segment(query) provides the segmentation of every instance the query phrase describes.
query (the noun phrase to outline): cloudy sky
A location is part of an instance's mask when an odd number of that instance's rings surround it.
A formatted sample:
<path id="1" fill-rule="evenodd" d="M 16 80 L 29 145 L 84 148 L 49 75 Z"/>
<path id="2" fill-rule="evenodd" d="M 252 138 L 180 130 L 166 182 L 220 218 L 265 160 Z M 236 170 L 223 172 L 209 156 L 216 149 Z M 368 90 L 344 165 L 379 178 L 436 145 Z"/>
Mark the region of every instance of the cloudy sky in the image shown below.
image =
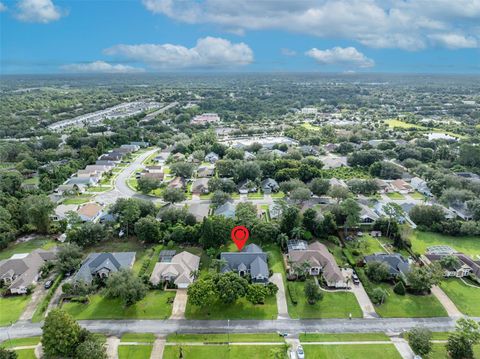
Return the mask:
<path id="1" fill-rule="evenodd" d="M 266 71 L 365 72 L 480 73 L 480 0 L 230 0 L 124 0 L 120 1 L 100 0 L 0 0 L 0 69 L 2 74 L 35 73 L 127 73 L 184 71 Z"/>

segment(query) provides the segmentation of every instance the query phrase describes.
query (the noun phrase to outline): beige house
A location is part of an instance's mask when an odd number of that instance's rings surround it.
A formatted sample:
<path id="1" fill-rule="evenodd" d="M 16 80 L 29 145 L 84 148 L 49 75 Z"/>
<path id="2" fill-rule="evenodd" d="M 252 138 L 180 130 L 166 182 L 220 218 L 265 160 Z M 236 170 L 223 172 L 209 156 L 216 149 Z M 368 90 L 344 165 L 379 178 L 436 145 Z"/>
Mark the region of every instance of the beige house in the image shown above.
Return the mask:
<path id="1" fill-rule="evenodd" d="M 26 294 L 29 286 L 36 284 L 41 273 L 41 267 L 48 261 L 56 259 L 56 251 L 46 251 L 41 249 L 37 249 L 29 253 L 15 254 L 9 259 L 0 261 L 0 279 L 12 294 Z"/>
<path id="2" fill-rule="evenodd" d="M 152 274 L 149 281 L 154 285 L 157 285 L 162 282 L 173 282 L 178 288 L 183 289 L 188 287 L 194 280 L 194 272 L 198 271 L 200 261 L 200 257 L 185 251 L 172 256 L 167 253 L 173 251 L 162 251 L 160 254 L 160 262 L 156 263 Z"/>
<path id="3" fill-rule="evenodd" d="M 317 241 L 308 245 L 303 241 L 291 241 L 296 243 L 290 244 L 289 242 L 289 250 L 287 256 L 289 264 L 291 263 L 289 271 L 293 271 L 293 266 L 301 266 L 305 263 L 308 263 L 308 273 L 313 276 L 322 275 L 328 287 L 339 288 L 344 288 L 348 286 L 341 270 L 337 264 L 335 259 L 326 246 Z"/>

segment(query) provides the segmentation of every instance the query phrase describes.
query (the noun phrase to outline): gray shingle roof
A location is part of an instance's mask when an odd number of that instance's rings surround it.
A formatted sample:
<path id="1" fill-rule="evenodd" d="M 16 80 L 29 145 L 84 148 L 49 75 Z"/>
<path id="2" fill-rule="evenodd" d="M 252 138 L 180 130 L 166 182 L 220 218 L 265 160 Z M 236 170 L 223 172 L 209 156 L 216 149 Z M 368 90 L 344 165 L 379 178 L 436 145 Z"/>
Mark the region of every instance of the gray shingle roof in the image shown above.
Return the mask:
<path id="1" fill-rule="evenodd" d="M 234 271 L 236 272 L 250 268 L 250 274 L 253 279 L 260 276 L 268 280 L 269 273 L 267 261 L 267 254 L 258 246 L 254 244 L 249 244 L 240 252 L 225 252 L 221 253 L 221 259 L 226 261 L 227 265 L 221 270 L 224 272 Z"/>
<path id="2" fill-rule="evenodd" d="M 103 268 L 107 269 L 111 272 L 116 272 L 122 269 L 131 267 L 135 259 L 136 252 L 119 252 L 105 253 L 91 253 L 84 262 L 74 278 L 74 281 L 83 281 L 87 283 L 91 283 L 95 274 L 96 273 Z"/>

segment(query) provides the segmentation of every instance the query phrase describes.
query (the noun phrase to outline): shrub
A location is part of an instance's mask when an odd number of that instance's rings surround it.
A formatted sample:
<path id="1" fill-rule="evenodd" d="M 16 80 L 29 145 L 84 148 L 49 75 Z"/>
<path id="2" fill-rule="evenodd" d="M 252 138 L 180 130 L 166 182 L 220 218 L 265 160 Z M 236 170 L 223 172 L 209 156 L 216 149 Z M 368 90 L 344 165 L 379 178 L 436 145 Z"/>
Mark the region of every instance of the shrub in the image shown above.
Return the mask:
<path id="1" fill-rule="evenodd" d="M 382 304 L 385 302 L 387 294 L 382 288 L 378 287 L 372 290 L 371 296 L 372 302 L 375 304 Z"/>
<path id="2" fill-rule="evenodd" d="M 295 286 L 291 283 L 287 283 L 287 287 L 289 296 L 293 304 L 296 305 L 298 304 L 298 297 Z"/>
<path id="3" fill-rule="evenodd" d="M 396 283 L 393 289 L 394 292 L 399 295 L 405 295 L 406 293 L 406 289 L 402 281 L 398 281 L 400 282 Z"/>

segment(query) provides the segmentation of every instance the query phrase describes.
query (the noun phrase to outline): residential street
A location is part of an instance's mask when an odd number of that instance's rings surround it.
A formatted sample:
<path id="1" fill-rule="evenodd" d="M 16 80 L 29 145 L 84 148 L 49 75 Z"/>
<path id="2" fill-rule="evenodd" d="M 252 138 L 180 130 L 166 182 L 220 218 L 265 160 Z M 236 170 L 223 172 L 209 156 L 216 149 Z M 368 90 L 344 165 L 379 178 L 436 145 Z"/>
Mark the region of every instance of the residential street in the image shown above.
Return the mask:
<path id="1" fill-rule="evenodd" d="M 229 326 L 226 320 L 104 320 L 78 321 L 82 326 L 89 330 L 114 335 L 120 335 L 127 332 L 146 333 L 154 333 L 158 335 L 163 335 L 173 333 L 224 333 L 228 330 L 232 333 L 249 333 L 272 332 L 280 331 L 289 333 L 316 332 L 340 333 L 345 332 L 388 332 L 399 333 L 417 326 L 422 326 L 434 331 L 448 331 L 454 329 L 456 320 L 448 317 L 438 318 L 386 318 L 364 319 L 323 319 L 301 320 L 288 319 L 272 320 L 231 320 Z M 41 335 L 41 329 L 42 323 L 32 323 L 24 321 L 20 321 L 10 327 L 0 327 L 0 342 L 12 338 L 35 336 Z M 480 321 L 480 317 L 472 317 L 475 321 Z"/>

